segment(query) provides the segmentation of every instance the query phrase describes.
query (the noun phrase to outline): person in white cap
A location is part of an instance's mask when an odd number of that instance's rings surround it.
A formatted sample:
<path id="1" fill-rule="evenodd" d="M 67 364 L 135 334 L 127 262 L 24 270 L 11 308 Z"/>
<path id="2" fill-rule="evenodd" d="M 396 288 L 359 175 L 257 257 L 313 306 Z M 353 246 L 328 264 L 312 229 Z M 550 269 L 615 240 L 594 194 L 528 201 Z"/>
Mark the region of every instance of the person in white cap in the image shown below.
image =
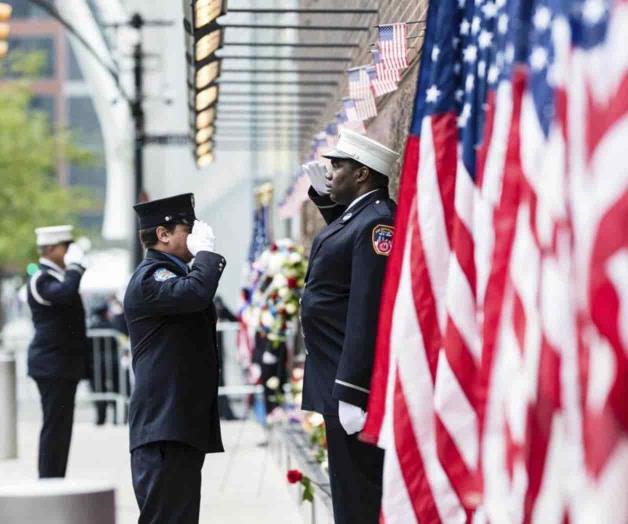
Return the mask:
<path id="1" fill-rule="evenodd" d="M 369 394 L 381 291 L 387 258 L 391 251 L 394 234 L 394 214 L 397 207 L 388 195 L 388 181 L 396 166 L 398 154 L 379 143 L 349 130 L 342 129 L 336 148 L 323 155 L 331 161 L 331 169 L 326 173 L 309 165 L 306 170 L 311 181 L 309 196 L 318 207 L 328 225 L 314 238 L 301 308 L 301 317 L 306 353 L 302 409 L 322 413 L 326 424 L 330 478 L 335 524 L 376 524 L 379 518 L 382 488 L 383 451 L 358 440 L 357 435 L 364 425 Z"/>
<path id="2" fill-rule="evenodd" d="M 35 334 L 28 351 L 28 373 L 35 381 L 40 392 L 43 416 L 43 423 L 40 435 L 38 467 L 40 478 L 65 477 L 72 432 L 75 394 L 78 381 L 85 378 L 88 346 L 85 323 L 85 313 L 79 290 L 80 281 L 87 265 L 85 253 L 73 241 L 71 225 L 61 225 L 35 229 L 38 250 L 41 256 L 38 271 L 31 276 L 28 285 L 28 303 L 31 310 Z"/>

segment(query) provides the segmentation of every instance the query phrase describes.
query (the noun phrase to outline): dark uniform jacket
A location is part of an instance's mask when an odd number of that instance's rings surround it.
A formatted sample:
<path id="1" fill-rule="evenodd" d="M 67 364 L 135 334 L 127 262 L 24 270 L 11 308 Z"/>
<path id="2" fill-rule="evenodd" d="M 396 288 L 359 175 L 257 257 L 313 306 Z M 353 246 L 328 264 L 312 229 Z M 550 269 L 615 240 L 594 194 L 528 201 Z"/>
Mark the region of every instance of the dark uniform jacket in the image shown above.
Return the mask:
<path id="1" fill-rule="evenodd" d="M 217 400 L 218 384 L 218 362 L 216 336 L 216 313 L 212 302 L 225 264 L 224 258 L 215 253 L 199 252 L 190 271 L 161 252 L 149 249 L 146 257 L 136 269 L 129 282 L 124 301 L 125 316 L 130 336 L 135 384 L 130 403 L 130 449 L 155 441 L 175 441 L 187 444 L 205 452 L 223 452 Z"/>
<path id="2" fill-rule="evenodd" d="M 31 276 L 28 285 L 28 303 L 31 310 L 35 333 L 29 348 L 28 359 L 28 374 L 34 378 L 49 378 L 79 380 L 85 377 L 88 354 L 88 342 L 86 336 L 85 312 L 79 292 L 79 286 L 84 270 L 79 265 L 71 265 L 64 271 L 54 264 L 42 258 L 38 271 Z"/>
<path id="3" fill-rule="evenodd" d="M 320 196 L 310 189 L 310 197 L 319 208 L 328 225 L 314 240 L 312 248 L 301 307 L 301 318 L 305 345 L 307 349 L 302 408 L 328 415 L 338 415 L 338 399 L 366 409 L 369 392 L 377 328 L 380 297 L 387 257 L 392 246 L 394 214 L 397 206 L 389 197 L 387 189 L 380 189 L 368 195 L 349 208 L 334 204 L 328 196 Z"/>

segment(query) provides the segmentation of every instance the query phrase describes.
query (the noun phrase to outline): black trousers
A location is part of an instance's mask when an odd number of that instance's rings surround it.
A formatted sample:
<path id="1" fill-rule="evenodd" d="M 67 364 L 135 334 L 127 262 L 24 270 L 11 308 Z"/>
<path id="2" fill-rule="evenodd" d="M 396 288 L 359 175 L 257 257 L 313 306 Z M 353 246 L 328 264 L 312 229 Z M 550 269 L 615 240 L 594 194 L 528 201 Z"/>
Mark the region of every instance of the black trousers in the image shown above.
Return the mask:
<path id="1" fill-rule="evenodd" d="M 377 524 L 379 520 L 382 494 L 382 482 L 384 451 L 379 448 L 362 442 L 357 438 L 357 434 L 347 435 L 340 423 L 338 417 L 324 415 L 328 450 L 329 471 L 335 524 Z"/>
<path id="2" fill-rule="evenodd" d="M 75 395 L 78 381 L 62 379 L 42 378 L 36 378 L 36 382 L 40 393 L 43 416 L 43 423 L 40 435 L 39 448 L 38 469 L 40 478 L 65 477 L 72 433 Z"/>
<path id="3" fill-rule="evenodd" d="M 185 444 L 171 441 L 161 441 L 147 444 L 134 449 L 131 453 L 131 463 L 133 486 L 140 513 L 138 524 L 197 524 L 199 519 L 201 479 L 201 471 L 205 457 L 205 453 Z"/>

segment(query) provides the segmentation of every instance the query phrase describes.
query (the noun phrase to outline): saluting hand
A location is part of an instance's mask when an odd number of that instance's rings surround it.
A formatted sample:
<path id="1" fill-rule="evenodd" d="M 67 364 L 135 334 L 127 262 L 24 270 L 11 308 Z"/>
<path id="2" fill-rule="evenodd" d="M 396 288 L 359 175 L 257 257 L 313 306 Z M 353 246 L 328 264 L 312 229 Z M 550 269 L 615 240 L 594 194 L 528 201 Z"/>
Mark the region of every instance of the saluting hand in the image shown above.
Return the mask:
<path id="1" fill-rule="evenodd" d="M 192 231 L 187 238 L 187 246 L 192 255 L 196 256 L 199 251 L 213 251 L 215 246 L 215 236 L 211 227 L 203 221 L 195 220 Z"/>
<path id="2" fill-rule="evenodd" d="M 87 258 L 84 251 L 75 243 L 71 243 L 68 248 L 67 252 L 64 256 L 64 263 L 66 267 L 73 265 L 77 265 L 83 268 L 87 268 Z"/>
<path id="3" fill-rule="evenodd" d="M 314 161 L 303 164 L 303 169 L 308 176 L 311 184 L 315 191 L 320 195 L 325 195 L 329 193 L 327 185 L 326 175 L 327 171 L 323 163 Z"/>

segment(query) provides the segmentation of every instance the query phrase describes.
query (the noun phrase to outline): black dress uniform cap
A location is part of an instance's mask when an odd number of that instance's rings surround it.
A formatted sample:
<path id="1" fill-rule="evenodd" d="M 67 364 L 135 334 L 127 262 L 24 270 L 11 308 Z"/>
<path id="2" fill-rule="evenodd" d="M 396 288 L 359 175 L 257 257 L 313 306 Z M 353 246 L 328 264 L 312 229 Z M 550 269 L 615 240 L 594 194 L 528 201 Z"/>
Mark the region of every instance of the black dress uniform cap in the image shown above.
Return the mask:
<path id="1" fill-rule="evenodd" d="M 186 193 L 161 199 L 153 200 L 148 202 L 136 204 L 134 209 L 138 217 L 139 229 L 145 229 L 171 223 L 180 223 L 192 225 L 196 219 L 194 208 L 194 197 L 193 193 Z"/>

